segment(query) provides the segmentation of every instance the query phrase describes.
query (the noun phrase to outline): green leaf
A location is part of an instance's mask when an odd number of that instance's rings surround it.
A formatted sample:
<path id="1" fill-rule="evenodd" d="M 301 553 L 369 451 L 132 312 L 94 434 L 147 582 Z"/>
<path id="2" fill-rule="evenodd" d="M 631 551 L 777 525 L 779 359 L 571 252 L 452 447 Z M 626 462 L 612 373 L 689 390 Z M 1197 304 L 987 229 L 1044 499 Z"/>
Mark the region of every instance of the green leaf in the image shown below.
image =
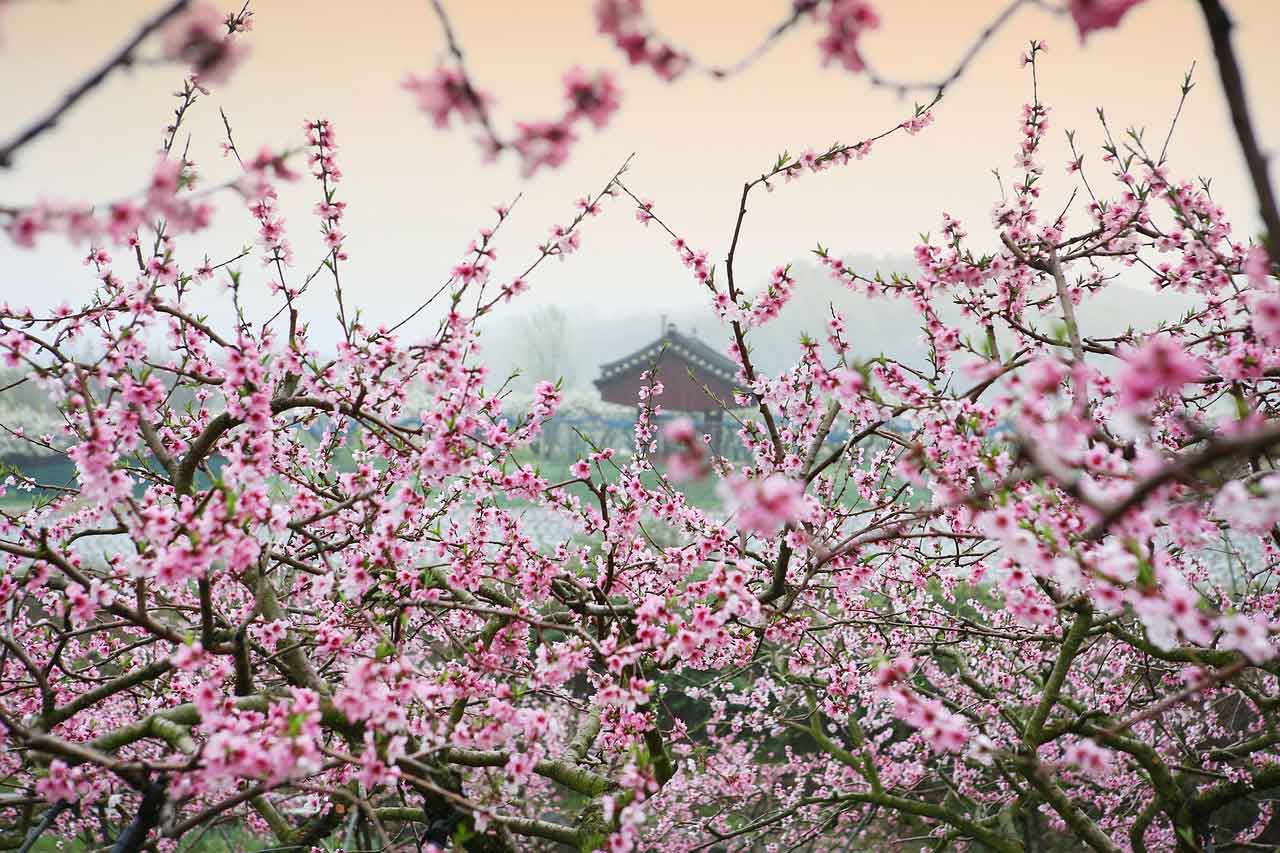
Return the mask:
<path id="1" fill-rule="evenodd" d="M 464 820 L 456 829 L 452 837 L 453 844 L 459 847 L 476 836 L 470 827 L 470 820 Z"/>

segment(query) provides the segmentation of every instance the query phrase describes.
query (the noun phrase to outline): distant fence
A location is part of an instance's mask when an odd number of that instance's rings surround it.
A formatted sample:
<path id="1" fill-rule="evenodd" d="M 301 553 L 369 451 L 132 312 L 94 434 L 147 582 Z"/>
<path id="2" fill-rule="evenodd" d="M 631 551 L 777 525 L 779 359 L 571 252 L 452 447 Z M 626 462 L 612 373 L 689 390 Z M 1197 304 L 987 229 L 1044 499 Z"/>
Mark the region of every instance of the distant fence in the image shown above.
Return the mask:
<path id="1" fill-rule="evenodd" d="M 561 411 L 544 426 L 532 449 L 538 456 L 550 458 L 579 458 L 590 452 L 591 445 L 602 448 L 611 447 L 627 456 L 634 450 L 635 412 L 617 411 L 596 411 L 575 406 Z M 0 452 L 0 463 L 44 485 L 74 488 L 76 475 L 74 465 L 60 452 L 35 455 Z M 744 461 L 749 457 L 737 434 L 739 425 L 731 418 L 724 418 L 720 440 L 720 454 L 734 461 Z M 833 447 L 848 439 L 851 431 L 844 427 L 836 427 L 827 438 L 827 444 Z M 328 424 L 318 421 L 307 430 L 318 440 Z M 679 413 L 667 413 L 659 418 L 659 425 L 679 416 Z M 884 428 L 896 432 L 902 430 L 902 424 L 890 423 Z M 693 415 L 698 430 L 702 428 L 701 417 Z M 659 454 L 665 451 L 660 445 Z"/>

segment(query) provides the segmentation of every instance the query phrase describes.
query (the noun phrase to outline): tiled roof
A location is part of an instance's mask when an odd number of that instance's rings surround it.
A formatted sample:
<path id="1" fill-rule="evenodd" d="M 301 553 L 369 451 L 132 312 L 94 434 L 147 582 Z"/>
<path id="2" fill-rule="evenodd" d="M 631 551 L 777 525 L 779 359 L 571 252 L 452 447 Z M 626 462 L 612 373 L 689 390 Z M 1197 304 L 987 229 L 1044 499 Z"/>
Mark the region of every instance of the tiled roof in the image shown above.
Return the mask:
<path id="1" fill-rule="evenodd" d="M 665 354 L 675 355 L 688 364 L 732 384 L 736 384 L 737 366 L 727 357 L 694 336 L 679 333 L 674 325 L 670 325 L 662 337 L 631 354 L 602 366 L 598 384 L 637 370 L 647 369 L 654 364 Z"/>

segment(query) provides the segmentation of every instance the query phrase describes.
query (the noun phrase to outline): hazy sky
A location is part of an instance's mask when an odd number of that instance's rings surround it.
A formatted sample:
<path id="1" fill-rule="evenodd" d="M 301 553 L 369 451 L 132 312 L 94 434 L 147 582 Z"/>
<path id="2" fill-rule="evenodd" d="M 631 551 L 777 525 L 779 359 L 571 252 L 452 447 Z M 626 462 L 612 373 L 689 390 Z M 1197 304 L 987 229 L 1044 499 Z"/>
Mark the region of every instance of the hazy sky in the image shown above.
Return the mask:
<path id="1" fill-rule="evenodd" d="M 392 320 L 437 286 L 479 227 L 490 224 L 492 206 L 525 194 L 499 245 L 501 278 L 526 263 L 551 224 L 568 219 L 574 197 L 599 188 L 629 152 L 637 155 L 626 181 L 695 245 L 723 258 L 741 182 L 765 170 L 779 151 L 858 141 L 906 118 L 912 104 L 836 67 L 822 68 L 816 46 L 821 28 L 802 24 L 745 74 L 721 83 L 692 74 L 671 86 L 646 71 L 626 69 L 613 47 L 595 34 L 589 1 L 520 3 L 473 0 L 448 2 L 475 81 L 495 97 L 494 120 L 505 130 L 515 119 L 550 117 L 562 110 L 561 74 L 573 64 L 614 69 L 623 88 L 623 108 L 603 132 L 586 130 L 567 167 L 522 181 L 514 160 L 483 164 L 469 130 L 437 132 L 398 85 L 409 71 L 428 72 L 442 57 L 442 39 L 428 0 L 372 0 L 359 4 L 259 0 L 249 43 L 252 54 L 230 83 L 196 106 L 188 122 L 192 155 L 209 181 L 230 177 L 233 164 L 221 159 L 219 105 L 227 110 L 242 150 L 298 144 L 304 119 L 327 116 L 339 134 L 349 253 L 348 286 L 373 320 Z M 1053 106 L 1045 197 L 1066 201 L 1064 128 L 1077 128 L 1095 185 L 1104 181 L 1094 107 L 1104 107 L 1114 128 L 1145 126 L 1163 139 L 1185 69 L 1196 60 L 1198 82 L 1170 151 L 1176 175 L 1206 174 L 1243 234 L 1255 231 L 1258 222 L 1195 1 L 1147 0 L 1115 30 L 1094 34 L 1082 48 L 1068 18 L 1025 8 L 985 49 L 936 110 L 937 123 L 922 135 L 883 142 L 869 160 L 760 194 L 751 210 L 740 255 L 743 279 L 754 281 L 821 242 L 843 254 L 909 252 L 917 233 L 935 230 L 944 209 L 985 239 L 996 190 L 991 170 L 1012 171 L 1020 108 L 1030 97 L 1030 80 L 1017 61 L 1028 38 L 1049 40 L 1040 78 L 1041 97 Z M 136 191 L 148 174 L 181 70 L 147 64 L 116 75 L 51 134 L 22 152 L 16 170 L 0 173 L 0 204 L 24 204 L 40 198 L 106 200 Z M 25 124 L 118 44 L 161 2 L 21 0 L 0 13 L 0 138 Z M 531 301 L 556 302 L 592 316 L 650 316 L 701 297 L 657 229 L 640 227 L 629 209 L 617 203 L 585 228 L 581 253 L 539 271 Z M 1006 1 L 879 0 L 883 27 L 864 39 L 865 54 L 888 76 L 931 79 L 950 67 Z M 711 63 L 730 62 L 754 44 L 790 7 L 786 0 L 649 0 L 652 17 L 670 38 Z M 1238 44 L 1263 145 L 1280 147 L 1280 59 L 1273 42 L 1280 25 L 1277 0 L 1232 0 Z M 86 296 L 93 281 L 63 240 L 32 254 L 0 244 L 0 297 L 36 305 Z M 182 245 L 218 259 L 253 237 L 253 223 L 234 196 L 226 195 L 214 231 Z M 287 190 L 284 204 L 302 272 L 319 258 L 319 237 L 309 211 L 319 193 L 306 181 Z M 316 295 L 318 338 L 332 310 L 325 291 Z M 210 291 L 208 311 L 220 314 L 216 291 Z"/>

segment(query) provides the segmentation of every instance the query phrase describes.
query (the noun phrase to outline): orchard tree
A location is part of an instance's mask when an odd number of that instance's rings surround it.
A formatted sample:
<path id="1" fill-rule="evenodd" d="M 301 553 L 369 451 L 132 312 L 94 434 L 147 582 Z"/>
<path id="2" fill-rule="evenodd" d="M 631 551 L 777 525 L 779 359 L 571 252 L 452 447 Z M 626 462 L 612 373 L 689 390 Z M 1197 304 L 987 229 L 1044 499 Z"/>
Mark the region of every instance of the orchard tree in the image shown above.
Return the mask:
<path id="1" fill-rule="evenodd" d="M 1023 57 L 1030 94 L 1016 125 L 1016 173 L 994 202 L 999 243 L 975 247 L 953 217 L 916 248 L 917 274 L 885 277 L 847 267 L 838 247 L 817 250 L 835 289 L 908 302 L 920 317 L 928 357 L 918 365 L 858 352 L 858 320 L 836 314 L 790 369 L 767 375 L 751 361 L 751 332 L 776 318 L 796 287 L 785 265 L 757 292 L 734 257 L 761 191 L 862 162 L 928 128 L 936 100 L 857 142 L 776 160 L 735 198 L 722 262 L 686 243 L 670 218 L 619 170 L 583 200 L 513 278 L 492 274 L 505 208 L 481 231 L 434 296 L 385 327 L 362 323 L 350 286 L 337 129 L 323 118 L 305 120 L 305 152 L 225 148 L 244 168 L 231 185 L 202 189 L 173 143 L 183 117 L 244 55 L 252 13 L 173 3 L 48 114 L 0 148 L 6 166 L 152 38 L 191 70 L 157 161 L 135 196 L 97 205 L 3 207 L 0 222 L 18 247 L 64 237 L 83 250 L 96 287 L 75 307 L 0 305 L 0 356 L 16 377 L 0 393 L 39 388 L 59 411 L 61 429 L 38 436 L 6 423 L 8 437 L 71 461 L 75 481 L 59 486 L 11 473 L 8 489 L 40 488 L 29 510 L 0 510 L 1 843 L 26 850 L 48 835 L 121 850 L 191 848 L 228 826 L 280 849 L 637 850 L 876 849 L 906 835 L 931 850 L 1211 850 L 1274 836 L 1270 798 L 1280 786 L 1280 664 L 1276 645 L 1280 524 L 1280 294 L 1271 257 L 1280 227 L 1223 8 L 1201 1 L 1266 235 L 1238 235 L 1202 181 L 1168 158 L 1168 137 L 1118 131 L 1103 115 L 1101 156 L 1057 142 L 1034 78 L 1045 47 L 1032 41 Z M 483 365 L 485 319 L 524 291 L 549 259 L 574 252 L 591 217 L 621 206 L 637 220 L 637 239 L 670 244 L 723 321 L 723 348 L 740 367 L 734 411 L 747 462 L 718 458 L 685 419 L 660 424 L 662 385 L 648 381 L 631 447 L 592 445 L 565 471 L 539 470 L 518 460 L 556 413 L 560 391 L 543 380 L 527 410 L 511 410 Z M 1198 300 L 1178 321 L 1099 336 L 1076 313 L 1124 275 Z M 597 3 L 600 27 L 631 58 L 672 79 L 694 62 L 656 35 L 637 0 Z M 255 224 L 263 276 L 242 255 L 186 267 L 176 260 L 228 197 L 241 199 Z M 861 0 L 799 1 L 775 38 L 812 17 L 824 26 L 823 56 L 864 72 L 856 40 L 877 18 Z M 450 30 L 456 64 L 411 84 L 438 121 L 473 120 L 505 151 Z M 309 188 L 327 252 L 298 269 L 277 198 Z M 610 84 L 573 72 L 571 119 L 601 123 L 618 101 Z M 299 298 L 331 287 L 340 343 L 322 348 Z M 1080 33 L 1115 24 L 1137 0 L 1071 0 Z M 511 147 L 531 165 L 564 160 L 549 131 L 523 128 Z M 528 508 L 558 516 L 573 534 L 547 543 L 525 527 Z M 708 477 L 720 484 L 723 512 L 694 506 L 681 484 Z M 1079 184 L 1070 198 L 1041 196 L 1041 174 L 1064 165 Z M 255 318 L 241 307 L 245 288 L 268 288 L 275 308 Z M 407 340 L 403 325 L 423 312 L 440 319 L 434 335 Z M 205 311 L 219 300 L 235 307 L 233 322 L 214 324 Z"/>

